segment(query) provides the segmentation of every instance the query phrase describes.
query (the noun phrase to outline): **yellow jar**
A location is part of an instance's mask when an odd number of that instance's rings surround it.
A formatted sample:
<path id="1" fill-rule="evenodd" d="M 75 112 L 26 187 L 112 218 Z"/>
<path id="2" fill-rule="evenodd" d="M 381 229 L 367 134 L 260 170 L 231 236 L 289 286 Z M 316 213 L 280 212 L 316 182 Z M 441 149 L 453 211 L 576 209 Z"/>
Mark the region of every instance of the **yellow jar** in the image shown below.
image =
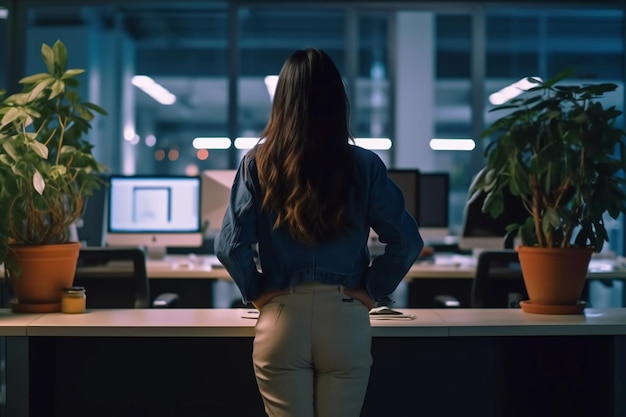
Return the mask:
<path id="1" fill-rule="evenodd" d="M 72 286 L 74 287 L 64 288 L 61 303 L 61 312 L 71 314 L 84 313 L 86 309 L 86 293 L 84 287 Z"/>

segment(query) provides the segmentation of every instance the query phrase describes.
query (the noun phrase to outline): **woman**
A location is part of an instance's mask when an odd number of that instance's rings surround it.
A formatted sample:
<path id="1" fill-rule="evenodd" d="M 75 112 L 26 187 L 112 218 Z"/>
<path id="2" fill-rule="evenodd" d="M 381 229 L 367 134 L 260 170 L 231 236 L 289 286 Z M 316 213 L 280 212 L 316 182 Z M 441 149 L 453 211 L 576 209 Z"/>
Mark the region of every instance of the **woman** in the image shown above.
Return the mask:
<path id="1" fill-rule="evenodd" d="M 406 210 L 401 190 L 388 178 L 385 165 L 375 153 L 350 144 L 348 100 L 339 71 L 326 53 L 317 49 L 295 51 L 281 69 L 269 121 L 258 144 L 241 162 L 232 188 L 230 203 L 215 247 L 217 256 L 228 271 L 241 292 L 244 303 L 251 302 L 260 312 L 255 331 L 252 364 L 268 416 L 315 417 L 356 417 L 360 415 L 371 368 L 371 330 L 368 312 L 373 306 L 391 306 L 390 296 L 420 253 L 423 244 L 415 221 Z M 387 249 L 371 263 L 367 245 L 371 226 Z M 259 269 L 255 260 L 256 246 L 258 250 Z"/>

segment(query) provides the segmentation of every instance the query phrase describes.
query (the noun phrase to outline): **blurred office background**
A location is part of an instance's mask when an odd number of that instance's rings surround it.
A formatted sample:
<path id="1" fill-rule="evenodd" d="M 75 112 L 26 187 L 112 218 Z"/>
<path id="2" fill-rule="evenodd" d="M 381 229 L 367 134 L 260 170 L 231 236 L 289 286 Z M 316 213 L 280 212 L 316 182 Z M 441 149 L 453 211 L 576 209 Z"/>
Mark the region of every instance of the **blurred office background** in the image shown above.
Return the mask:
<path id="1" fill-rule="evenodd" d="M 578 77 L 617 83 L 620 90 L 606 100 L 624 110 L 626 66 L 626 11 L 623 1 L 487 2 L 388 2 L 349 1 L 289 2 L 199 1 L 84 0 L 80 1 L 0 0 L 0 86 L 12 93 L 23 75 L 41 71 L 40 45 L 60 39 L 67 45 L 71 67 L 85 68 L 89 77 L 83 80 L 84 97 L 107 109 L 110 116 L 97 118 L 91 137 L 97 158 L 111 168 L 111 173 L 196 175 L 208 169 L 232 169 L 264 128 L 271 106 L 271 81 L 293 49 L 314 46 L 328 51 L 343 73 L 351 100 L 353 132 L 380 155 L 390 168 L 417 168 L 424 172 L 449 172 L 451 180 L 449 223 L 451 235 L 459 234 L 469 182 L 482 165 L 483 143 L 477 140 L 480 133 L 498 114 L 488 113 L 494 105 L 489 95 L 527 76 L 547 78 L 567 68 L 576 68 Z M 606 249 L 624 255 L 624 230 L 621 219 L 609 222 L 612 240 Z M 170 92 L 157 101 L 138 87 L 137 75 L 149 77 Z"/>

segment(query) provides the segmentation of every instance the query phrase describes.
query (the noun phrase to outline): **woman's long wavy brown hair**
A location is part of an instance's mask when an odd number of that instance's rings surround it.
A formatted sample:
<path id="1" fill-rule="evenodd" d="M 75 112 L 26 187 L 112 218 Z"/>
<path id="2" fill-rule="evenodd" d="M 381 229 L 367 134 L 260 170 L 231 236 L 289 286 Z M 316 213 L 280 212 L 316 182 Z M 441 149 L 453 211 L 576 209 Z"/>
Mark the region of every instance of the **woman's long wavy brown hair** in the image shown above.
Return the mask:
<path id="1" fill-rule="evenodd" d="M 313 244 L 330 240 L 344 233 L 350 222 L 346 208 L 350 189 L 354 180 L 353 162 L 349 148 L 352 137 L 349 127 L 349 103 L 340 73 L 330 57 L 319 49 L 310 48 L 294 52 L 287 60 L 280 71 L 270 117 L 259 145 L 254 149 L 261 187 L 264 193 L 262 206 L 278 214 L 274 228 L 286 225 L 295 239 L 306 244 Z"/>

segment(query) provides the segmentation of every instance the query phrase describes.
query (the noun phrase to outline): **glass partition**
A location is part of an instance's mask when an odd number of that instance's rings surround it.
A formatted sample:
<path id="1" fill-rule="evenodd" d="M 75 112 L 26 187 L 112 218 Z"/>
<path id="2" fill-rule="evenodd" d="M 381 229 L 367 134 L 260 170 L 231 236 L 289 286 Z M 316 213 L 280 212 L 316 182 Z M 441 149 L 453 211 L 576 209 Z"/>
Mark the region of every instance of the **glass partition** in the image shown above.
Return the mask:
<path id="1" fill-rule="evenodd" d="M 172 4 L 130 1 L 114 1 L 105 6 L 62 6 L 68 2 L 56 2 L 54 7 L 35 1 L 28 7 L 26 68 L 31 72 L 28 62 L 39 62 L 40 41 L 53 42 L 60 36 L 67 44 L 72 65 L 88 69 L 91 78 L 85 81 L 86 97 L 108 110 L 110 115 L 95 127 L 92 139 L 99 159 L 111 167 L 112 173 L 194 175 L 208 169 L 232 169 L 263 130 L 269 116 L 272 76 L 277 75 L 285 59 L 294 49 L 313 46 L 327 50 L 344 76 L 352 104 L 351 125 L 357 138 L 389 138 L 390 148 L 375 150 L 391 168 L 417 168 L 424 172 L 444 171 L 450 173 L 450 228 L 452 234 L 459 234 L 468 184 L 481 159 L 484 143 L 476 143 L 477 119 L 486 127 L 491 121 L 489 94 L 529 74 L 545 77 L 567 67 L 578 67 L 580 74 L 618 83 L 621 91 L 611 98 L 619 108 L 624 108 L 624 9 L 580 8 L 569 5 L 541 7 L 477 5 L 471 8 L 380 3 L 374 8 L 366 2 L 349 5 L 303 4 L 229 6 L 227 2 L 187 2 Z M 174 103 L 161 103 L 141 89 L 141 81 L 165 87 Z M 623 253 L 621 220 L 611 228 L 611 250 Z M 7 59 L 0 53 L 0 89 L 6 77 Z M 0 8 L 0 44 L 6 43 L 6 24 Z M 477 88 L 484 100 L 475 100 Z"/>

